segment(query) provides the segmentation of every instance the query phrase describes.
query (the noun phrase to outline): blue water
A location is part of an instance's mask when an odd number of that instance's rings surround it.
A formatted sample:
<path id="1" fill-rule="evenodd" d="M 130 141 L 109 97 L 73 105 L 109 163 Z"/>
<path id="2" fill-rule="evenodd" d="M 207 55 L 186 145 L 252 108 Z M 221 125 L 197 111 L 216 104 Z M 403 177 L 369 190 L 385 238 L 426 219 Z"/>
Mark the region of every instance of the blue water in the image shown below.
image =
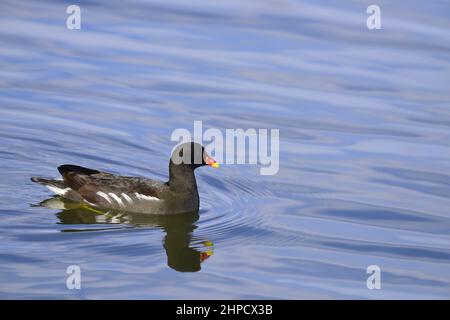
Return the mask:
<path id="1" fill-rule="evenodd" d="M 450 298 L 450 26 L 448 1 L 381 1 L 382 30 L 367 30 L 366 9 L 373 1 L 178 1 L 172 4 L 165 1 L 78 1 L 82 14 L 81 30 L 66 29 L 66 1 L 1 1 L 0 20 L 0 298 L 129 299 L 327 298 L 336 299 Z M 201 120 L 206 128 L 280 128 L 280 171 L 274 176 L 261 176 L 257 165 L 223 165 L 220 170 L 202 168 L 196 171 L 202 205 L 199 214 L 170 219 L 126 215 L 102 214 L 77 208 L 51 209 L 38 205 L 52 194 L 28 179 L 35 175 L 58 177 L 56 166 L 69 162 L 118 174 L 167 179 L 168 158 L 174 144 L 169 137 L 175 128 L 192 129 L 194 120 Z M 66 289 L 67 266 L 79 265 L 82 277 L 81 290 Z M 381 290 L 368 290 L 366 267 L 377 264 L 381 271 Z"/>

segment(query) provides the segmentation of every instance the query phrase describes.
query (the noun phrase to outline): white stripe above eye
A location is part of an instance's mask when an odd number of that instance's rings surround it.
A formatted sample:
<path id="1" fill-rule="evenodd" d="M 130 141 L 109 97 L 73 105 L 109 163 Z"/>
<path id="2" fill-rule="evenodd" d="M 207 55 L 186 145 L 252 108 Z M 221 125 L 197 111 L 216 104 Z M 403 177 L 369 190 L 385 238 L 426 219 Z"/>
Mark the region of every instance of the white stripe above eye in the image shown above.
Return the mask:
<path id="1" fill-rule="evenodd" d="M 103 198 L 111 204 L 112 203 L 109 197 L 106 193 L 99 191 L 95 193 L 97 194 L 97 195 Z"/>
<path id="2" fill-rule="evenodd" d="M 127 194 L 123 193 L 121 195 L 130 205 L 133 204 L 133 201 Z"/>
<path id="3" fill-rule="evenodd" d="M 160 201 L 160 199 L 156 197 L 140 194 L 136 192 L 135 193 L 136 197 L 140 200 L 153 201 Z"/>
<path id="4" fill-rule="evenodd" d="M 125 207 L 124 203 L 123 203 L 122 199 L 121 199 L 115 194 L 110 192 L 109 194 L 108 192 L 109 196 L 110 196 L 120 205 L 118 206 Z"/>

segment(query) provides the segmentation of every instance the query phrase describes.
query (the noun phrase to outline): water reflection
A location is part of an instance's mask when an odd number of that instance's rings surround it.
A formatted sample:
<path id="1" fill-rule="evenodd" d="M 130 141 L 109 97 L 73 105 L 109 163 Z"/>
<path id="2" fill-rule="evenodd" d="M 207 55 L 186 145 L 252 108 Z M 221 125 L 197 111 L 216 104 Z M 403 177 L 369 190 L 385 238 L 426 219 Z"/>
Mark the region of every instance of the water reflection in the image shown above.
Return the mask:
<path id="1" fill-rule="evenodd" d="M 168 266 L 177 271 L 182 272 L 196 272 L 201 270 L 201 264 L 213 254 L 213 243 L 206 239 L 200 239 L 193 236 L 193 232 L 197 227 L 196 223 L 199 219 L 199 215 L 198 211 L 189 213 L 169 215 L 153 215 L 112 211 L 105 212 L 83 205 L 69 201 L 59 197 L 53 197 L 42 202 L 38 205 L 60 210 L 56 215 L 62 224 L 70 225 L 113 224 L 127 224 L 133 227 L 150 227 L 163 229 L 166 235 L 163 241 L 163 246 L 166 252 Z M 68 232 L 96 231 L 100 229 L 72 229 L 62 230 Z"/>

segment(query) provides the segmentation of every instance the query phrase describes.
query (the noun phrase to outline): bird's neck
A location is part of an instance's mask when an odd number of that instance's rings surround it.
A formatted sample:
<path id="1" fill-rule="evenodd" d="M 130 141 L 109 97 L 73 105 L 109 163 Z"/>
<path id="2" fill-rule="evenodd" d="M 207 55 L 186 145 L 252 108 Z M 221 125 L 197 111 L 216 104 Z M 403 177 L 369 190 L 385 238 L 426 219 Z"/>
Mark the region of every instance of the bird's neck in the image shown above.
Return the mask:
<path id="1" fill-rule="evenodd" d="M 176 165 L 170 161 L 169 170 L 169 179 L 168 184 L 171 190 L 175 192 L 184 193 L 193 193 L 198 194 L 196 180 L 193 168 L 184 164 Z"/>

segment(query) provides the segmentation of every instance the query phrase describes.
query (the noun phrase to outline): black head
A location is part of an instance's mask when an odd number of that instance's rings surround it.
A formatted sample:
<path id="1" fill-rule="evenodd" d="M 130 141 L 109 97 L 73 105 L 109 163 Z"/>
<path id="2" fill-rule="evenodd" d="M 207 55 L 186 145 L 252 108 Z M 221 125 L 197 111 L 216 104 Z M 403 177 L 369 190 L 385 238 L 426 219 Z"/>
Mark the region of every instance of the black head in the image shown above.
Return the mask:
<path id="1" fill-rule="evenodd" d="M 171 163 L 177 166 L 190 167 L 194 170 L 195 169 L 202 166 L 208 165 L 216 168 L 219 167 L 218 163 L 211 157 L 207 154 L 203 146 L 198 143 L 193 142 L 189 142 L 178 145 L 173 151 L 171 158 Z"/>

